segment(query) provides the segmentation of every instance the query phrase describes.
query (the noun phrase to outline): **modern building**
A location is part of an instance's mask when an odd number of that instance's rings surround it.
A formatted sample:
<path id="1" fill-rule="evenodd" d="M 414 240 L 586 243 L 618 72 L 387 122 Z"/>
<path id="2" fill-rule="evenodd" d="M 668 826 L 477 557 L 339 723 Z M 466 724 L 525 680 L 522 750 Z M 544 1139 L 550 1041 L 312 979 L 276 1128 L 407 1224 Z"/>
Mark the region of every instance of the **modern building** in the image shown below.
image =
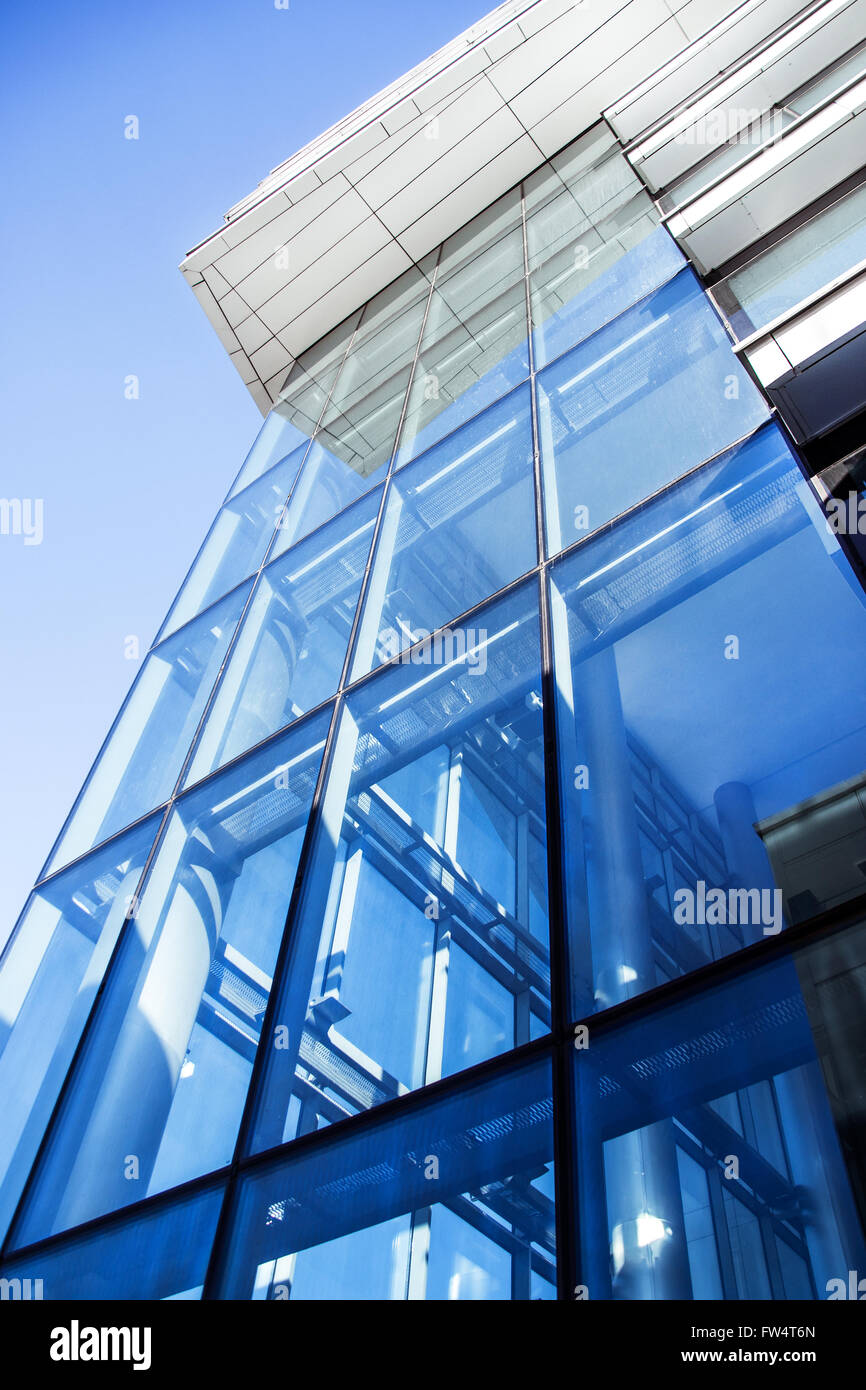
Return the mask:
<path id="1" fill-rule="evenodd" d="M 866 1275 L 866 549 L 866 8 L 857 0 L 512 0 L 273 172 L 181 266 L 265 418 L 56 843 L 3 957 L 0 972 L 0 1273 L 13 1293 L 84 1299 L 828 1299 Z"/>

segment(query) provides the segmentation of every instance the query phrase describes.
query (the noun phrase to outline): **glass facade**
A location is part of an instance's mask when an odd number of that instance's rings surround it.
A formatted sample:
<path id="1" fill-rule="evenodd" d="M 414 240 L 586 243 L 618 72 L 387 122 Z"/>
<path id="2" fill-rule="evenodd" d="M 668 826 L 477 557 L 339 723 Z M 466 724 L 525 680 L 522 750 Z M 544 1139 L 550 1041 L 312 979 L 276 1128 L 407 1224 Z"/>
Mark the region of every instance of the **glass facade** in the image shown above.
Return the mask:
<path id="1" fill-rule="evenodd" d="M 712 292 L 738 338 L 746 338 L 866 260 L 866 185 L 861 185 L 813 216 L 753 258 L 747 265 L 718 282 Z"/>
<path id="2" fill-rule="evenodd" d="M 866 725 L 860 695 L 866 646 L 864 595 L 766 401 L 739 365 L 723 323 L 607 128 L 595 128 L 494 204 L 298 358 L 215 520 L 0 959 L 0 1228 L 3 1277 L 44 1279 L 46 1298 L 388 1299 L 792 1299 L 825 1297 L 828 1281 L 865 1266 L 866 1154 L 862 1130 L 866 938 L 858 908 L 866 865 Z"/>

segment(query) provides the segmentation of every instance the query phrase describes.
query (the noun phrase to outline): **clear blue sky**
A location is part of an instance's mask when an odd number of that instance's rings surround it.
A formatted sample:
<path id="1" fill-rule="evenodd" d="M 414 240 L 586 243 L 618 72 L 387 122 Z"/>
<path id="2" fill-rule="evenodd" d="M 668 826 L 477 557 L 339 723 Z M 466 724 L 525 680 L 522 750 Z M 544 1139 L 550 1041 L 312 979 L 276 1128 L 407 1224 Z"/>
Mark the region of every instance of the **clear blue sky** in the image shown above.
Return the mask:
<path id="1" fill-rule="evenodd" d="M 275 9 L 273 0 L 147 0 L 147 4 L 20 2 L 4 6 L 0 29 L 0 103 L 5 167 L 2 230 L 3 310 L 0 385 L 3 408 L 1 498 L 44 498 L 44 540 L 26 547 L 21 536 L 0 535 L 2 850 L 0 941 L 19 910 L 137 669 L 124 655 L 124 640 L 136 634 L 147 648 L 260 422 L 260 416 L 176 266 L 188 249 L 219 227 L 224 212 L 281 161 L 493 8 L 492 0 L 444 0 L 414 6 L 400 0 L 292 0 L 288 11 Z M 140 140 L 123 139 L 124 117 L 139 117 Z M 140 400 L 124 399 L 124 377 L 140 377 Z"/>

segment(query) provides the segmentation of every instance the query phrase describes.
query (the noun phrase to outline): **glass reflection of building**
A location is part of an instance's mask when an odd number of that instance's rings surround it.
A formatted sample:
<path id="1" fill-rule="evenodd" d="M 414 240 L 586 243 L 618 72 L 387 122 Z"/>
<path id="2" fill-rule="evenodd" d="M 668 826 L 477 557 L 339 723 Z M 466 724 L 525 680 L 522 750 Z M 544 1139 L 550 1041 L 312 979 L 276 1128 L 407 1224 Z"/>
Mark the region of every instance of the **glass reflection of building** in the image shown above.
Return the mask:
<path id="1" fill-rule="evenodd" d="M 0 1206 L 4 1277 L 43 1277 L 47 1297 L 138 1298 L 813 1299 L 866 1263 L 863 1057 L 866 1049 L 864 594 L 852 560 L 830 531 L 786 429 L 733 350 L 724 321 L 608 127 L 596 124 L 344 320 L 296 360 L 148 655 L 8 944 L 0 967 Z M 798 249 L 786 298 L 784 248 L 721 281 L 715 299 L 738 337 L 733 300 L 753 331 L 827 281 Z M 832 275 L 853 264 L 856 219 L 835 216 Z"/>

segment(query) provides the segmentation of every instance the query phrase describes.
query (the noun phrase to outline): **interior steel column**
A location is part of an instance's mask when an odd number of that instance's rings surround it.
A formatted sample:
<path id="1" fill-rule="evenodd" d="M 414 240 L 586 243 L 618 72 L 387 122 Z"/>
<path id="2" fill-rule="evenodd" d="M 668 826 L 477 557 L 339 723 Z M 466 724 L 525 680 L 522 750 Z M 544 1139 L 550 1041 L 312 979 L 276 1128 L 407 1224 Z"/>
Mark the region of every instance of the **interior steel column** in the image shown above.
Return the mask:
<path id="1" fill-rule="evenodd" d="M 614 647 L 609 645 L 574 669 L 575 722 L 578 757 L 588 770 L 588 787 L 576 793 L 582 813 L 596 1005 L 607 1008 L 656 985 L 656 979 L 649 912 L 635 808 L 634 788 Z M 614 1272 L 612 1296 L 631 1299 L 680 1299 L 692 1297 L 673 1127 L 666 1119 L 607 1141 L 605 1148 L 605 1180 Z"/>

